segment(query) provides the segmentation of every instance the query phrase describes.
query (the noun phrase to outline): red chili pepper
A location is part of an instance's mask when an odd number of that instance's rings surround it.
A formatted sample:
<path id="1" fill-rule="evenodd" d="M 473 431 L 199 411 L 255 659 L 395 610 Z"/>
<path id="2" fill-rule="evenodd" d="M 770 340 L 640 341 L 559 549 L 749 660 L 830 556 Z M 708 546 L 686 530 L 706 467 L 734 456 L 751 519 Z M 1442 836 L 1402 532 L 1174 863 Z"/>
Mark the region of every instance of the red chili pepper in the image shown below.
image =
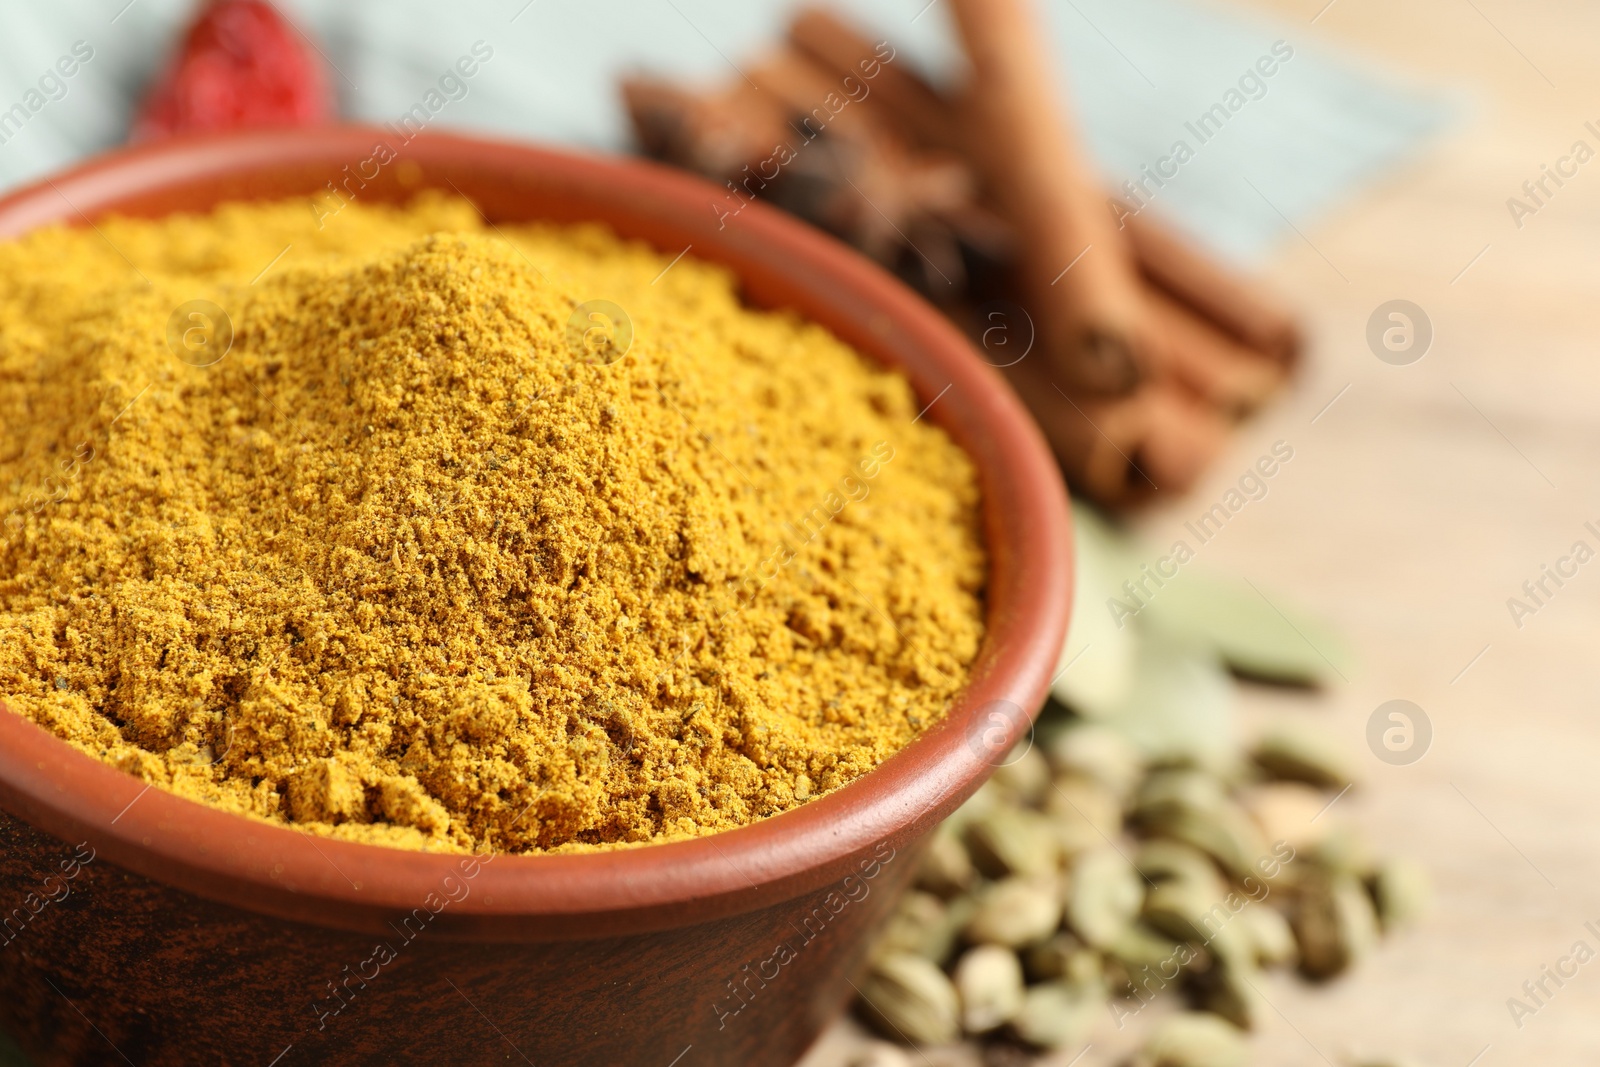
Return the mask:
<path id="1" fill-rule="evenodd" d="M 157 140 L 182 133 L 261 127 L 310 125 L 330 120 L 335 110 L 323 63 L 307 40 L 267 0 L 210 0 L 190 28 L 175 59 L 156 82 L 137 113 L 131 138 L 135 141 Z"/>

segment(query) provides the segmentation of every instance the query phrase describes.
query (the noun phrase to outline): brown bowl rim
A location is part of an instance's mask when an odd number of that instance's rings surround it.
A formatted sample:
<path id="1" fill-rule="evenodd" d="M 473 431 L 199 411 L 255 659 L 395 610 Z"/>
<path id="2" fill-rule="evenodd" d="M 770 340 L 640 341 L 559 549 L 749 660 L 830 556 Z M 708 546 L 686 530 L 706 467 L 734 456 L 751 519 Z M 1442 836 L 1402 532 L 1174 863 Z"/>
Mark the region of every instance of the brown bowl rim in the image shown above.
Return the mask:
<path id="1" fill-rule="evenodd" d="M 289 919 L 342 929 L 371 930 L 456 886 L 443 927 L 462 937 L 573 938 L 659 929 L 752 911 L 862 874 L 866 856 L 893 857 L 970 795 L 993 768 L 973 741 L 1009 703 L 1024 716 L 1005 728 L 1021 733 L 1041 705 L 1064 639 L 1072 588 L 1071 535 L 1066 493 L 1050 452 L 1016 396 L 955 327 L 899 281 L 843 244 L 760 202 L 739 212 L 736 236 L 710 226 L 721 187 L 654 163 L 429 131 L 404 147 L 431 185 L 438 174 L 535 174 L 564 188 L 593 190 L 595 216 L 629 233 L 619 216 L 690 235 L 704 258 L 776 270 L 777 259 L 805 300 L 827 300 L 818 319 L 870 357 L 906 371 L 932 417 L 965 447 L 980 469 L 990 559 L 988 629 L 972 677 L 949 714 L 873 771 L 805 805 L 745 827 L 700 838 L 583 854 L 500 854 L 469 867 L 468 858 L 324 838 L 209 807 L 145 783 L 81 752 L 0 703 L 0 808 L 66 841 L 84 840 L 116 864 L 205 898 Z M 52 223 L 86 224 L 94 217 L 181 195 L 186 186 L 257 178 L 288 166 L 339 165 L 362 158 L 387 130 L 360 126 L 209 135 L 117 150 L 0 197 L 0 240 Z M 874 309 L 870 324 L 863 320 L 827 322 L 826 311 L 846 303 Z M 925 357 L 905 366 L 886 347 L 890 340 Z"/>

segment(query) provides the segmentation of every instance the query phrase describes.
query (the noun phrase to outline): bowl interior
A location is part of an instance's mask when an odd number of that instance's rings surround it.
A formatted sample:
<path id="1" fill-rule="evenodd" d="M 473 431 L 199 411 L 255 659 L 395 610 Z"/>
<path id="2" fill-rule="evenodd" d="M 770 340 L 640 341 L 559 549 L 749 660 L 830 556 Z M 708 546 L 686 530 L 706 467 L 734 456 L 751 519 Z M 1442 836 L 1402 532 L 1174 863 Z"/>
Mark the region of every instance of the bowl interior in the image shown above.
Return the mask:
<path id="1" fill-rule="evenodd" d="M 338 200 L 403 201 L 426 187 L 452 191 L 472 200 L 490 221 L 599 221 L 672 255 L 683 251 L 730 267 L 752 305 L 791 308 L 825 326 L 862 353 L 905 372 L 933 418 L 967 450 L 979 469 L 990 560 L 987 634 L 969 684 L 949 715 L 873 772 L 800 808 L 715 837 L 580 855 L 498 856 L 477 875 L 480 891 L 450 910 L 450 926 L 462 937 L 571 937 L 649 929 L 766 906 L 839 880 L 874 846 L 904 847 L 976 790 L 1008 742 L 1023 735 L 1044 695 L 1064 637 L 1071 592 L 1070 535 L 1064 487 L 1048 451 L 1017 399 L 952 326 L 899 282 L 846 247 L 763 204 L 739 204 L 721 187 L 655 165 L 430 133 L 403 143 L 385 128 L 332 127 L 199 138 L 114 153 L 0 200 L 0 239 L 58 221 L 80 226 L 109 213 L 156 217 L 178 211 L 201 212 L 227 200 L 308 197 L 327 207 Z M 383 917 L 411 908 L 457 868 L 460 858 L 329 840 L 204 807 L 144 784 L 84 755 L 14 713 L 0 714 L 0 806 L 73 842 L 86 838 L 116 863 L 210 898 L 294 919 L 353 929 L 380 929 Z"/>

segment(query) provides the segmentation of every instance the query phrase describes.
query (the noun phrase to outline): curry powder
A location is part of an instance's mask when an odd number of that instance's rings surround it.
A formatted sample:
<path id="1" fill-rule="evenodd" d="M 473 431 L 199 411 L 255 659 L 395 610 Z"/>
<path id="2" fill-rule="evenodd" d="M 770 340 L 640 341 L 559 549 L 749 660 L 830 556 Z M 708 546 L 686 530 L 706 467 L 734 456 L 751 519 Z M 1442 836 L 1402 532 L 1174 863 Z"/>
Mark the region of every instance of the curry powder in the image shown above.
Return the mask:
<path id="1" fill-rule="evenodd" d="M 964 684 L 983 635 L 984 558 L 973 464 L 919 409 L 909 385 L 798 316 L 743 307 L 730 274 L 688 255 L 676 260 L 596 227 L 487 226 L 467 201 L 428 195 L 405 207 L 349 205 L 319 226 L 304 202 L 224 205 L 212 214 L 42 230 L 0 248 L 0 698 L 80 749 L 162 788 L 226 809 L 340 838 L 422 849 L 570 850 L 666 840 L 734 828 L 787 809 L 866 773 L 936 720 Z M 626 314 L 597 318 L 577 308 L 600 298 Z M 199 299 L 222 314 L 176 313 Z"/>

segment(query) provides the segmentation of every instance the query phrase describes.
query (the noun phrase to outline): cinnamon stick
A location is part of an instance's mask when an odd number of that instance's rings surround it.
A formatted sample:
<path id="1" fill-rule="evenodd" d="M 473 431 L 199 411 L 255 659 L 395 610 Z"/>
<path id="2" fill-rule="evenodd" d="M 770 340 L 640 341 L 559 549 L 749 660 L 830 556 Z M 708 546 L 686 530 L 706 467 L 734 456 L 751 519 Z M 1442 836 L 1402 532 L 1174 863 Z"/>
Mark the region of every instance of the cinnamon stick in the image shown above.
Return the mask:
<path id="1" fill-rule="evenodd" d="M 1145 278 L 1244 345 L 1280 360 L 1292 361 L 1302 342 L 1294 314 L 1258 285 L 1201 252 L 1160 221 L 1124 210 L 1120 213 L 1138 267 Z M 902 130 L 919 146 L 958 152 L 964 147 L 956 124 L 951 121 L 953 104 L 903 60 L 877 64 L 879 45 L 828 9 L 808 6 L 797 15 L 789 30 L 789 40 L 840 76 L 863 74 L 862 63 L 874 64 L 868 106 L 882 113 L 881 125 Z M 992 245 L 1015 248 L 1015 240 L 994 236 Z"/>
<path id="2" fill-rule="evenodd" d="M 950 0 L 971 69 L 963 103 L 963 123 L 971 162 L 981 170 L 995 205 L 1027 239 L 1019 245 L 1018 277 L 1025 301 L 1040 318 L 1041 337 L 1064 386 L 1084 392 L 1124 394 L 1133 390 L 1142 377 L 1138 340 L 1142 314 L 1140 281 L 1130 250 L 1109 211 L 1103 191 L 1075 147 L 1073 128 L 1057 99 L 1041 29 L 1027 0 Z"/>
<path id="3" fill-rule="evenodd" d="M 1222 449 L 1232 429 L 1227 421 L 1172 383 L 1154 383 L 1128 405 L 1131 415 L 1126 424 L 1127 440 L 1132 444 L 1131 459 L 1158 484 L 1162 493 L 1180 494 L 1192 488 Z"/>
<path id="4" fill-rule="evenodd" d="M 1172 379 L 1226 415 L 1237 418 L 1256 410 L 1283 385 L 1287 371 L 1283 363 L 1249 347 L 1162 289 L 1151 288 L 1145 292 L 1146 304 L 1152 327 L 1148 334 L 1147 348 L 1153 369 L 1161 376 Z"/>
<path id="5" fill-rule="evenodd" d="M 1140 215 L 1128 214 L 1123 220 L 1139 265 L 1148 279 L 1245 344 L 1283 362 L 1294 362 L 1303 342 L 1294 314 L 1255 283 L 1230 270 L 1198 250 L 1165 225 Z"/>
<path id="6" fill-rule="evenodd" d="M 1159 494 L 1178 494 L 1193 486 L 1224 445 L 1231 428 L 1228 421 L 1187 390 L 1169 381 L 1149 380 L 1130 396 L 1072 396 L 1061 388 L 1047 364 L 1028 358 L 1000 370 L 1029 408 L 1073 489 L 1113 509 L 1134 507 Z"/>
<path id="7" fill-rule="evenodd" d="M 961 133 L 952 121 L 951 104 L 891 50 L 886 61 L 880 53 L 880 46 L 826 8 L 806 7 L 796 15 L 788 32 L 790 43 L 834 71 L 837 77 L 853 76 L 867 81 L 870 91 L 866 102 L 869 108 L 881 109 L 893 116 L 892 124 L 903 129 L 914 142 L 926 148 L 960 154 L 966 147 Z"/>

